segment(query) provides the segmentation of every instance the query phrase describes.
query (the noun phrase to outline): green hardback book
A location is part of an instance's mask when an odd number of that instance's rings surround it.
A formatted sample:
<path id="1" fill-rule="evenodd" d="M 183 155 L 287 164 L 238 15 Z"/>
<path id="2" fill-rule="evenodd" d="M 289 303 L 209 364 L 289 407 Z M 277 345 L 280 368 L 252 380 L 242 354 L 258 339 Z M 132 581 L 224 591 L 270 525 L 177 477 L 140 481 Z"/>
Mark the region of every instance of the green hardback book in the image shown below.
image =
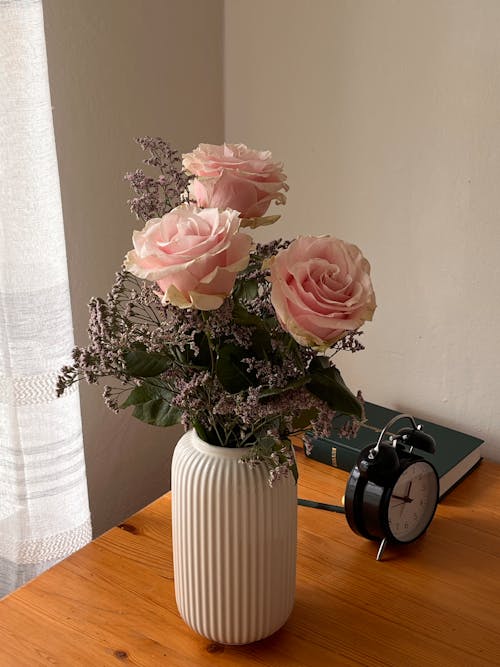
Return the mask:
<path id="1" fill-rule="evenodd" d="M 481 439 L 415 417 L 417 424 L 422 424 L 423 430 L 433 436 L 436 442 L 436 451 L 434 455 L 418 451 L 417 453 L 431 462 L 437 470 L 440 480 L 440 499 L 481 461 Z M 399 412 L 366 402 L 366 421 L 360 428 L 356 438 L 342 438 L 335 434 L 328 438 L 309 438 L 311 446 L 305 450 L 308 457 L 340 469 L 350 472 L 356 463 L 360 452 L 364 447 L 376 443 L 382 429 Z M 409 424 L 408 420 L 402 420 L 394 425 L 395 432 Z M 388 431 L 387 436 L 395 433 Z"/>

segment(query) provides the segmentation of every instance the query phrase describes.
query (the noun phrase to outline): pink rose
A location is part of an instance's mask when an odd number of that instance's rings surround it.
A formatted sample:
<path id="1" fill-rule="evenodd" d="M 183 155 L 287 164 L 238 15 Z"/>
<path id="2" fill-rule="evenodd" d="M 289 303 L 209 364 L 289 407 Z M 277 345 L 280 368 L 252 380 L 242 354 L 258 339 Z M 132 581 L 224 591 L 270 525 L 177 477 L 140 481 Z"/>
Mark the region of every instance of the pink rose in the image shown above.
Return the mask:
<path id="1" fill-rule="evenodd" d="M 230 208 L 239 211 L 242 218 L 253 218 L 263 216 L 273 200 L 282 205 L 287 200 L 282 190 L 288 190 L 281 163 L 273 162 L 271 152 L 253 150 L 242 144 L 224 144 L 220 146 L 201 143 L 193 152 L 183 155 L 183 166 L 186 171 L 196 176 L 190 187 L 190 194 L 199 206 L 206 207 Z"/>
<path id="2" fill-rule="evenodd" d="M 348 331 L 357 329 L 367 320 L 371 320 L 376 306 L 374 293 L 370 277 L 370 265 L 356 246 L 329 236 L 316 237 L 300 237 L 293 241 L 288 248 L 279 252 L 270 262 L 271 299 L 280 323 L 300 345 L 325 349 L 337 341 Z"/>
<path id="3" fill-rule="evenodd" d="M 247 267 L 252 240 L 250 236 L 239 231 L 240 221 L 237 211 L 229 210 L 221 212 L 216 208 L 200 209 L 191 204 L 182 204 L 162 217 L 149 220 L 142 231 L 135 231 L 133 235 L 134 250 L 130 251 L 125 258 L 125 268 L 138 277 L 157 282 L 163 293 L 162 303 L 169 302 L 181 308 L 194 307 L 203 310 L 213 310 L 218 308 L 233 288 L 237 273 Z"/>

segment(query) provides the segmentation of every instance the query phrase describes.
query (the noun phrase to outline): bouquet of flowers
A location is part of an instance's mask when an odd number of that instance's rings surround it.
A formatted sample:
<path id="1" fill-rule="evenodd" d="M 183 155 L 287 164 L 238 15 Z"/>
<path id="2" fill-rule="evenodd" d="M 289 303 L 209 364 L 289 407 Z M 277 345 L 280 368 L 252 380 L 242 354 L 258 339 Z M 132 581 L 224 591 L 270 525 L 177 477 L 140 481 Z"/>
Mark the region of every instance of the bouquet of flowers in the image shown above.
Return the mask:
<path id="1" fill-rule="evenodd" d="M 317 435 L 330 434 L 337 420 L 344 433 L 354 430 L 363 413 L 362 398 L 350 392 L 333 360 L 338 352 L 362 350 L 360 325 L 371 319 L 376 306 L 370 275 L 370 265 L 356 246 L 330 236 L 301 236 L 292 241 L 279 240 L 255 245 L 249 230 L 276 222 L 280 216 L 264 216 L 272 202 L 284 205 L 288 188 L 282 164 L 273 161 L 271 152 L 251 150 L 242 144 L 202 145 L 182 156 L 164 140 L 147 137 L 136 140 L 150 155 L 144 162 L 159 171 L 159 177 L 148 176 L 142 169 L 126 175 L 135 195 L 129 202 L 132 212 L 146 224 L 142 230 L 133 232 L 133 249 L 129 252 L 107 298 L 93 298 L 90 303 L 89 345 L 73 349 L 73 365 L 63 367 L 58 382 L 58 395 L 81 378 L 93 384 L 103 377 L 114 377 L 118 386 L 104 386 L 105 403 L 115 411 L 132 406 L 134 416 L 150 425 L 165 426 L 181 423 L 211 445 L 245 448 L 241 457 L 251 465 L 262 464 L 268 467 L 270 483 L 291 471 L 297 474 L 290 436 L 309 427 Z"/>

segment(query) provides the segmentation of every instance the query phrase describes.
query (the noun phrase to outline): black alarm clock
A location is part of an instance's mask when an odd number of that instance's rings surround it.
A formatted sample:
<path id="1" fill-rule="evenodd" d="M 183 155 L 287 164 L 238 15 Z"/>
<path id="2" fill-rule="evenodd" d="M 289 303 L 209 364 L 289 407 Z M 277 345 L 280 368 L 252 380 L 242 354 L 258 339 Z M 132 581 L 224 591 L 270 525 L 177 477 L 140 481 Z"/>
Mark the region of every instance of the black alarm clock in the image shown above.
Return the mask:
<path id="1" fill-rule="evenodd" d="M 414 541 L 424 534 L 433 519 L 439 498 L 439 478 L 433 465 L 427 460 L 415 453 L 415 449 L 432 454 L 435 450 L 434 438 L 424 432 L 411 415 L 400 414 L 389 421 L 382 431 L 376 444 L 368 446 L 362 450 L 348 480 L 345 495 L 345 511 L 348 524 L 354 532 L 368 539 L 381 541 L 376 558 L 381 559 L 387 543 L 406 544 Z M 402 429 L 384 441 L 385 433 L 400 419 L 409 419 L 413 425 Z"/>

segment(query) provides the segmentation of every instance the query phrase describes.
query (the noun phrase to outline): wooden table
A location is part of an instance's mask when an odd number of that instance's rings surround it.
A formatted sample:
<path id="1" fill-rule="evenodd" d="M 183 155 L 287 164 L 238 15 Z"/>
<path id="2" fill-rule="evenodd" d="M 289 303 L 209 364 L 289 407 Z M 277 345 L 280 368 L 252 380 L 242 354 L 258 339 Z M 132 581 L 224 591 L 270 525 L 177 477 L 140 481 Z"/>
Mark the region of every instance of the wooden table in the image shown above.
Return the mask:
<path id="1" fill-rule="evenodd" d="M 194 634 L 180 619 L 175 605 L 170 530 L 170 498 L 168 494 L 0 602 L 0 667 L 141 665 L 174 667 L 254 665 L 274 667 L 357 665 L 406 667 L 500 665 L 500 466 L 485 462 L 443 501 L 426 536 L 412 546 L 386 549 L 383 562 L 375 562 L 376 544 L 352 534 L 342 515 L 299 506 L 298 574 L 295 608 L 286 626 L 265 641 L 243 647 L 223 647 Z M 300 497 L 338 504 L 344 491 L 347 474 L 309 460 L 299 451 Z"/>

